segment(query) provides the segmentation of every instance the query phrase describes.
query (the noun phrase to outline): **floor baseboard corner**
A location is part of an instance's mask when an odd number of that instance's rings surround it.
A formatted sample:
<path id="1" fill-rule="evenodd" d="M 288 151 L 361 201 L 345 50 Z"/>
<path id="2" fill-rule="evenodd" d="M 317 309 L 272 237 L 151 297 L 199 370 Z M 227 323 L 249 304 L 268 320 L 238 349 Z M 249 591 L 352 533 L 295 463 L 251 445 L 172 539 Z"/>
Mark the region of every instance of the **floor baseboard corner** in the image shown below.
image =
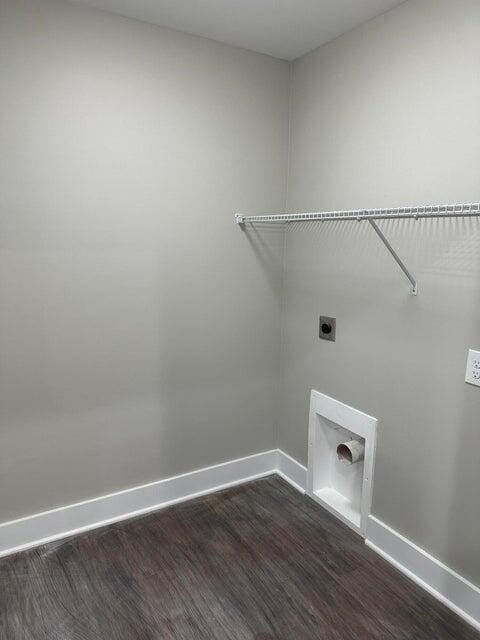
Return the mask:
<path id="1" fill-rule="evenodd" d="M 306 468 L 287 454 L 277 448 L 267 451 L 232 460 L 172 477 L 52 509 L 0 524 L 0 557 L 9 555 L 57 540 L 161 509 L 171 505 L 223 489 L 277 473 L 300 492 L 305 493 L 306 485 Z"/>
<path id="2" fill-rule="evenodd" d="M 276 473 L 278 451 L 273 449 L 157 481 L 31 515 L 18 519 L 0 524 L 0 557 L 10 555 L 27 549 L 150 512 L 184 501 Z"/>
<path id="3" fill-rule="evenodd" d="M 307 479 L 307 468 L 292 457 L 286 453 L 279 449 L 278 448 L 277 461 L 277 474 L 291 484 L 296 489 L 302 493 L 306 493 Z"/>

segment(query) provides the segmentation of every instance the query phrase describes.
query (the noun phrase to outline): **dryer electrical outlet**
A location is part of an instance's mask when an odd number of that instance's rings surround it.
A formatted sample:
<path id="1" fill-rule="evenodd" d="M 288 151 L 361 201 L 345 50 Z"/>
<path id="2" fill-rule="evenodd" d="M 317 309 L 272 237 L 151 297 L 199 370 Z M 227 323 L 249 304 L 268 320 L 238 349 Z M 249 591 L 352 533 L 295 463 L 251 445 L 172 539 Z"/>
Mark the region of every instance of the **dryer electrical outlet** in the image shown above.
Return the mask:
<path id="1" fill-rule="evenodd" d="M 480 351 L 469 350 L 467 363 L 465 382 L 478 386 L 480 386 Z"/>
<path id="2" fill-rule="evenodd" d="M 319 339 L 335 342 L 336 338 L 336 318 L 324 316 L 320 316 L 319 325 Z"/>

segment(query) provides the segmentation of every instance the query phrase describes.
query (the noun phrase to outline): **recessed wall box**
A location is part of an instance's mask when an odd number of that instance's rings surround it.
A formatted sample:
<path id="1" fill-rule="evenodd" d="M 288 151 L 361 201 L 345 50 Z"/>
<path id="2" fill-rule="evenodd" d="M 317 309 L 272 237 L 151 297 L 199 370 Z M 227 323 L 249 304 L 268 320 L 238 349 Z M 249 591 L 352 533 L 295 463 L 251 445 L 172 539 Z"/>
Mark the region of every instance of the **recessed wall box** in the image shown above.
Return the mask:
<path id="1" fill-rule="evenodd" d="M 324 340 L 335 341 L 336 339 L 336 318 L 324 316 L 320 316 L 319 327 L 319 338 Z"/>

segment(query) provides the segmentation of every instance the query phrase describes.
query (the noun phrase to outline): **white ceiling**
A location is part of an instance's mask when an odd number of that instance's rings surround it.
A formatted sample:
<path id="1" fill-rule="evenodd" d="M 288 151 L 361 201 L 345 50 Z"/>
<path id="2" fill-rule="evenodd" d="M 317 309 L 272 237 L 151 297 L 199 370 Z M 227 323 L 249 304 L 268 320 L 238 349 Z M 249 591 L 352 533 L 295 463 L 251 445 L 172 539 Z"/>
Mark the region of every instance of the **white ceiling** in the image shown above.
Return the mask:
<path id="1" fill-rule="evenodd" d="M 285 59 L 292 60 L 312 50 L 360 24 L 402 3 L 405 0 L 74 0 L 80 3 L 169 28 L 213 39 L 228 44 Z"/>

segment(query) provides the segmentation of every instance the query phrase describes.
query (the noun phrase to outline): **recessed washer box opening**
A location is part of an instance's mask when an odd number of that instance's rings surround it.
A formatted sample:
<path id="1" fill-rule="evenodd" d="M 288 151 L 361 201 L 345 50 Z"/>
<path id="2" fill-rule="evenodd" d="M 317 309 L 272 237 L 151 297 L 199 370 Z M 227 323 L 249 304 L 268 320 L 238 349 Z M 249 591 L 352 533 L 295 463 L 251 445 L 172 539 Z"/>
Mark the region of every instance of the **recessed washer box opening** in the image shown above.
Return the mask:
<path id="1" fill-rule="evenodd" d="M 368 516 L 371 511 L 371 507 L 376 441 L 377 419 L 316 391 L 312 391 L 310 407 L 308 461 L 307 494 L 350 527 L 365 537 Z"/>

